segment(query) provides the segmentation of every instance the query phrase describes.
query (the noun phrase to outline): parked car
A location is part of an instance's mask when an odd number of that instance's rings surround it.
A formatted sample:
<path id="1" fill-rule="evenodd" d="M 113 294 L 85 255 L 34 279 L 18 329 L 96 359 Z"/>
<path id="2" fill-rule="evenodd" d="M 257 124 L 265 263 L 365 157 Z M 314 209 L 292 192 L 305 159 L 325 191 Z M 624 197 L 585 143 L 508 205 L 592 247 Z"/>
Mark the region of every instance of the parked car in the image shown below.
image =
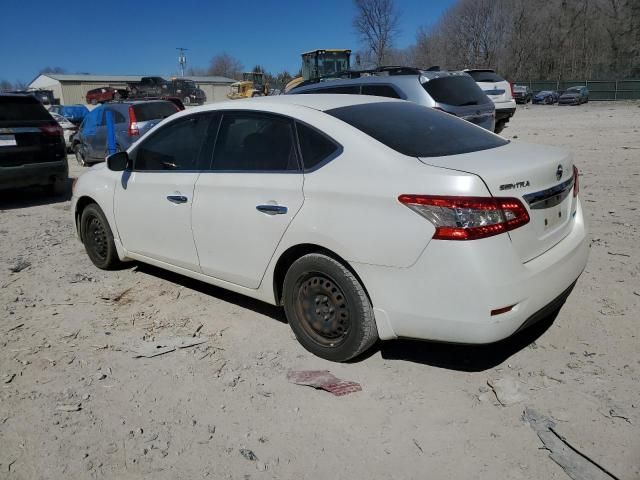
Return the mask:
<path id="1" fill-rule="evenodd" d="M 86 103 L 94 105 L 110 101 L 124 99 L 128 97 L 128 91 L 125 89 L 119 89 L 111 87 L 102 87 L 90 90 L 86 93 Z"/>
<path id="2" fill-rule="evenodd" d="M 140 82 L 133 82 L 128 85 L 130 98 L 171 97 L 177 97 L 186 105 L 193 104 L 202 104 L 206 102 L 206 96 L 203 90 L 200 89 L 194 81 L 182 78 L 174 78 L 169 81 L 161 77 L 142 77 Z"/>
<path id="3" fill-rule="evenodd" d="M 149 130 L 163 119 L 175 114 L 179 109 L 173 102 L 164 100 L 132 100 L 100 105 L 90 112 L 82 123 L 78 132 L 73 138 L 73 150 L 79 164 L 83 166 L 104 161 L 107 154 L 107 137 L 106 112 L 111 112 L 115 126 L 116 148 L 124 151 Z"/>
<path id="4" fill-rule="evenodd" d="M 568 89 L 560 95 L 558 102 L 559 105 L 578 105 L 589 102 L 589 92 L 587 86 L 576 86 Z"/>
<path id="5" fill-rule="evenodd" d="M 476 69 L 474 70 L 464 70 L 473 78 L 488 97 L 494 102 L 496 110 L 496 120 L 495 133 L 500 133 L 506 126 L 515 113 L 516 109 L 516 103 L 513 97 L 512 85 L 493 70 L 489 69 Z"/>
<path id="6" fill-rule="evenodd" d="M 533 93 L 529 86 L 515 85 L 513 89 L 513 95 L 516 103 L 523 104 L 528 104 L 532 99 Z"/>
<path id="7" fill-rule="evenodd" d="M 443 71 L 430 71 L 401 67 L 391 67 L 367 72 L 353 72 L 362 75 L 356 78 L 334 79 L 297 87 L 289 91 L 288 95 L 319 93 L 328 94 L 344 94 L 369 95 L 408 100 L 423 106 L 441 110 L 492 131 L 495 125 L 495 106 L 476 84 L 470 76 L 463 72 Z"/>
<path id="8" fill-rule="evenodd" d="M 0 189 L 15 188 L 30 186 L 46 186 L 52 194 L 62 194 L 67 185 L 68 169 L 62 128 L 46 110 L 39 100 L 30 95 L 14 94 L 0 94 Z"/>
<path id="9" fill-rule="evenodd" d="M 136 259 L 276 305 L 283 305 L 289 324 L 303 347 L 317 355 L 333 361 L 347 361 L 368 349 L 379 339 L 406 337 L 462 343 L 486 343 L 500 340 L 544 318 L 561 306 L 585 266 L 589 251 L 578 187 L 578 173 L 569 153 L 555 148 L 512 142 L 450 115 L 406 101 L 362 95 L 285 95 L 214 104 L 177 114 L 162 122 L 127 150 L 109 156 L 106 163 L 84 173 L 75 184 L 71 209 L 76 229 L 91 261 L 101 269 L 115 268 L 122 260 Z"/>
<path id="10" fill-rule="evenodd" d="M 67 152 L 72 151 L 72 136 L 78 131 L 79 127 L 71 122 L 66 118 L 58 114 L 53 112 L 49 112 L 52 117 L 53 117 L 63 130 L 63 135 Z"/>
<path id="11" fill-rule="evenodd" d="M 557 102 L 560 94 L 556 91 L 552 91 L 546 90 L 545 91 L 541 91 L 534 95 L 532 101 L 533 104 L 553 104 Z"/>
<path id="12" fill-rule="evenodd" d="M 87 107 L 83 105 L 54 105 L 49 107 L 49 112 L 55 113 L 60 115 L 68 119 L 68 120 L 76 125 L 80 125 L 85 116 L 90 112 Z"/>

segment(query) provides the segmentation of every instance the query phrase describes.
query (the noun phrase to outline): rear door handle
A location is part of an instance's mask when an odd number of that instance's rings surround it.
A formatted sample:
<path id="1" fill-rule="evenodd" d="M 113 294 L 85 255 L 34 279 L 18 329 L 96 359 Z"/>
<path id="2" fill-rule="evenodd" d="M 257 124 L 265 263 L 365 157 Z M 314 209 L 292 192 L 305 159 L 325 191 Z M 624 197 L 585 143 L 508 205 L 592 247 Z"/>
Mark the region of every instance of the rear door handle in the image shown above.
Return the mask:
<path id="1" fill-rule="evenodd" d="M 257 205 L 256 208 L 258 211 L 272 215 L 276 215 L 285 214 L 288 212 L 288 208 L 285 206 L 267 204 L 265 205 Z"/>
<path id="2" fill-rule="evenodd" d="M 165 198 L 171 202 L 177 204 L 187 203 L 188 199 L 187 197 L 182 195 L 169 195 Z"/>

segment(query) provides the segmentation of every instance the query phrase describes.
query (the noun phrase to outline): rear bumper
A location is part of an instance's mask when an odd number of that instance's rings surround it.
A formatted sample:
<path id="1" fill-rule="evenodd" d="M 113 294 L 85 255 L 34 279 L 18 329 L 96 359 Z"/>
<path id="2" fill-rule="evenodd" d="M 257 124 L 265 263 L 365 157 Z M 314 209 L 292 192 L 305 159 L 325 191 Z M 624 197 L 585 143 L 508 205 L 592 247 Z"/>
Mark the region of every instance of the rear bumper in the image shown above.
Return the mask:
<path id="1" fill-rule="evenodd" d="M 588 256 L 588 243 L 582 210 L 579 201 L 572 232 L 555 246 L 535 259 L 523 264 L 512 247 L 510 237 L 505 234 L 476 241 L 464 242 L 431 241 L 418 261 L 410 268 L 402 269 L 359 264 L 353 265 L 365 284 L 372 301 L 381 338 L 386 339 L 402 337 L 474 344 L 491 343 L 505 338 L 536 321 L 561 304 L 585 267 Z M 490 311 L 513 305 L 510 312 L 492 316 Z"/>
<path id="2" fill-rule="evenodd" d="M 55 181 L 68 178 L 68 167 L 66 159 L 61 161 L 37 163 L 11 167 L 0 167 L 0 189 L 20 188 L 30 186 L 46 185 L 54 183 Z"/>
<path id="3" fill-rule="evenodd" d="M 510 118 L 513 117 L 516 111 L 516 104 L 515 100 L 511 100 L 513 101 L 496 104 L 496 122 L 503 120 L 509 121 Z"/>

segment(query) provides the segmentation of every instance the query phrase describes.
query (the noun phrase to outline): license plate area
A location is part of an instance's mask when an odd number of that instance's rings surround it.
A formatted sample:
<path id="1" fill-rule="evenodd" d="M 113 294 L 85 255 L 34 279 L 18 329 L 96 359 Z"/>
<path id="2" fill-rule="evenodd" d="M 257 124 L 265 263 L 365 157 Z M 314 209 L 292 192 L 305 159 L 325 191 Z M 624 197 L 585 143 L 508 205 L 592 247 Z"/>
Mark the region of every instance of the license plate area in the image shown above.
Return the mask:
<path id="1" fill-rule="evenodd" d="M 563 211 L 563 204 L 550 208 L 544 210 L 544 232 L 554 229 L 558 225 L 562 223 L 565 219 L 565 214 Z"/>
<path id="2" fill-rule="evenodd" d="M 0 134 L 0 147 L 8 147 L 17 146 L 15 135 L 9 134 Z"/>

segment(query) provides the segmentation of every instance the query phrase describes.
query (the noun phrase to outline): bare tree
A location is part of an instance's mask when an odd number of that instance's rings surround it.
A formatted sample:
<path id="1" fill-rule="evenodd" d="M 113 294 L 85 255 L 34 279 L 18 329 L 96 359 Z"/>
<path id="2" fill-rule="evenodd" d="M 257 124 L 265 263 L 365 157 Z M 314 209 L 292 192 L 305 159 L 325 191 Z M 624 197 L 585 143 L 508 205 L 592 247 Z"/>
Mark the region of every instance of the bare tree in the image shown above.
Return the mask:
<path id="1" fill-rule="evenodd" d="M 395 38 L 399 32 L 399 21 L 400 15 L 393 0 L 353 0 L 357 11 L 356 15 L 353 20 L 353 24 L 354 28 L 361 38 L 367 49 L 371 51 L 375 60 L 376 67 L 383 64 L 393 44 Z"/>
<path id="2" fill-rule="evenodd" d="M 68 72 L 65 68 L 57 66 L 51 67 L 47 66 L 39 70 L 38 74 L 44 74 L 48 73 L 59 74 L 64 74 Z"/>
<path id="3" fill-rule="evenodd" d="M 0 92 L 4 91 L 8 91 L 13 90 L 13 84 L 9 81 L 5 79 L 1 79 L 3 80 L 0 80 Z"/>
<path id="4" fill-rule="evenodd" d="M 243 68 L 243 65 L 238 58 L 232 56 L 227 53 L 222 53 L 212 58 L 210 65 L 207 71 L 208 76 L 209 75 L 223 76 L 231 78 L 239 78 Z"/>

